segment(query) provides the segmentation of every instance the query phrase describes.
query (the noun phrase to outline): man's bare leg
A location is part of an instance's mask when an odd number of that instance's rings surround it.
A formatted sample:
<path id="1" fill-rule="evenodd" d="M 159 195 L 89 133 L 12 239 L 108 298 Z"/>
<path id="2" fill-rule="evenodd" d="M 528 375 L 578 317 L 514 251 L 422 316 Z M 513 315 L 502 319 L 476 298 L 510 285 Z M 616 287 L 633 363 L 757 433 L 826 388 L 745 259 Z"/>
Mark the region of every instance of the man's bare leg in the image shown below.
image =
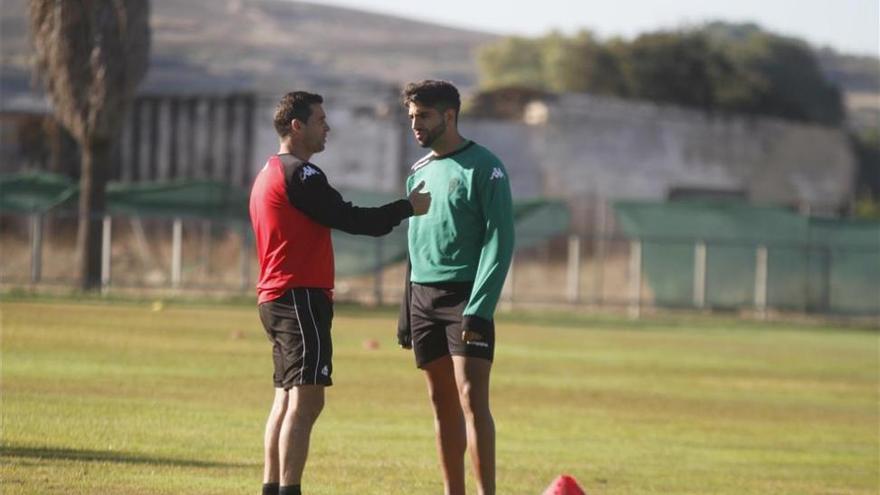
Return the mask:
<path id="1" fill-rule="evenodd" d="M 452 356 L 460 403 L 464 414 L 467 431 L 467 442 L 471 461 L 477 481 L 479 495 L 495 495 L 495 427 L 489 404 L 489 382 L 492 363 L 487 359 Z"/>
<path id="2" fill-rule="evenodd" d="M 263 483 L 279 483 L 279 437 L 283 420 L 287 406 L 288 396 L 288 392 L 280 388 L 276 388 L 273 403 L 266 423 L 264 439 L 264 470 Z"/>
<path id="3" fill-rule="evenodd" d="M 324 405 L 324 385 L 302 385 L 290 388 L 287 406 L 279 435 L 279 446 L 281 471 L 280 476 L 280 486 L 286 486 L 299 485 L 308 454 L 311 430 Z"/>
<path id="4" fill-rule="evenodd" d="M 436 439 L 444 477 L 445 495 L 465 495 L 464 468 L 464 455 L 467 443 L 463 416 L 459 400 L 451 356 L 446 355 L 431 362 L 424 366 L 428 387 L 429 396 L 434 410 Z"/>

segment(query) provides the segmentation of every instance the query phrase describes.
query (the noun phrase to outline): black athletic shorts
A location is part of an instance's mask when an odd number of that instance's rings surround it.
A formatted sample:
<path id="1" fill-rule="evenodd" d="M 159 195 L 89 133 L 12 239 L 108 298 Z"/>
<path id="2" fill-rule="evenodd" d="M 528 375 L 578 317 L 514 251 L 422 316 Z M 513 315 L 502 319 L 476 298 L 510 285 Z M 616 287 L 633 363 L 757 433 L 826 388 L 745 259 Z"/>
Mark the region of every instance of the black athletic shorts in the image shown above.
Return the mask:
<path id="1" fill-rule="evenodd" d="M 410 322 L 412 334 L 412 344 L 417 366 L 422 369 L 426 364 L 446 355 L 456 355 L 481 358 L 492 361 L 494 357 L 495 338 L 494 321 L 489 321 L 488 328 L 481 329 L 482 340 L 465 343 L 462 339 L 462 317 L 472 289 L 472 282 L 446 282 L 442 283 L 423 284 L 411 283 L 411 293 Z"/>
<path id="2" fill-rule="evenodd" d="M 259 304 L 259 314 L 269 340 L 273 346 L 274 373 L 273 377 L 274 387 L 287 390 L 298 385 L 332 385 L 332 354 L 331 327 L 333 315 L 332 301 L 324 289 L 308 288 L 297 288 L 286 291 L 280 298 Z"/>

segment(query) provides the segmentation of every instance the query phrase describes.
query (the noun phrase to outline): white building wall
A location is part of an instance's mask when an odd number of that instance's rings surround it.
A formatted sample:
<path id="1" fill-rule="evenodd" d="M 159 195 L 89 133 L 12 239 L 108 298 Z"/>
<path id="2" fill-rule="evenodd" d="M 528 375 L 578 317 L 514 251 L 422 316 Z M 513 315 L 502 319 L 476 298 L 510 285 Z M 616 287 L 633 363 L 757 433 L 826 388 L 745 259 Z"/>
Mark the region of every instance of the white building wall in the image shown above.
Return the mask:
<path id="1" fill-rule="evenodd" d="M 711 114 L 681 108 L 582 95 L 565 95 L 544 107 L 545 122 L 530 125 L 520 122 L 461 118 L 461 133 L 494 151 L 506 163 L 516 197 L 542 196 L 568 198 L 596 195 L 606 199 L 665 199 L 672 188 L 685 187 L 744 192 L 751 201 L 791 205 L 807 204 L 815 208 L 836 208 L 849 202 L 857 165 L 845 134 L 840 130 L 773 119 Z M 326 151 L 312 158 L 338 187 L 392 192 L 401 190 L 404 169 L 428 151 L 418 147 L 405 122 L 389 112 L 389 102 L 378 101 L 372 113 L 362 97 L 359 105 L 325 106 L 332 129 Z M 271 125 L 271 107 L 258 112 L 255 167 L 262 166 L 266 156 L 277 151 L 277 139 Z"/>

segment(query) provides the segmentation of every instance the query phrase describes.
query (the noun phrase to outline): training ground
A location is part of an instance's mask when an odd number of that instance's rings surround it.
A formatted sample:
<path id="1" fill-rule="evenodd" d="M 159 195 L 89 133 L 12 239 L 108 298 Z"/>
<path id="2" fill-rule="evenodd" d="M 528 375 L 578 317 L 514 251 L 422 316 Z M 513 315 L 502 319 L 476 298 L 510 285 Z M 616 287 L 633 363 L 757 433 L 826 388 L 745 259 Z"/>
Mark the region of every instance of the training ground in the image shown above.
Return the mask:
<path id="1" fill-rule="evenodd" d="M 492 404 L 497 430 L 498 494 L 537 495 L 560 473 L 573 475 L 588 494 L 873 495 L 878 494 L 878 330 L 817 324 L 758 323 L 708 316 L 659 316 L 637 322 L 618 316 L 509 313 L 498 319 L 498 346 L 492 380 Z M 262 469 L 262 429 L 272 396 L 270 352 L 253 304 L 115 301 L 6 297 L 2 302 L 2 446 L 0 464 L 0 491 L 4 494 L 258 494 Z M 303 484 L 309 495 L 442 494 L 431 412 L 422 375 L 414 368 L 411 354 L 393 345 L 396 314 L 391 310 L 338 306 L 334 327 L 334 382 L 314 432 Z"/>

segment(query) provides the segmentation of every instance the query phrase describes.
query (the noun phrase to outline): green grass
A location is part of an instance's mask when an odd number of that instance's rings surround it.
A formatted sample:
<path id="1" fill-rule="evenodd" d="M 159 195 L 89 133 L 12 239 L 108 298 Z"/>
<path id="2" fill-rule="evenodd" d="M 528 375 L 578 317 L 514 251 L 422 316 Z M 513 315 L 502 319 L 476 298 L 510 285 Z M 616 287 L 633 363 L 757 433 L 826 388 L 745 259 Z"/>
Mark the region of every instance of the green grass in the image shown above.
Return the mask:
<path id="1" fill-rule="evenodd" d="M 561 472 L 575 476 L 589 494 L 755 494 L 832 495 L 878 493 L 878 336 L 877 331 L 692 317 L 634 322 L 613 317 L 522 315 L 504 316 L 498 324 L 499 339 L 491 395 L 498 434 L 498 494 L 538 494 Z M 2 453 L 0 491 L 6 495 L 44 493 L 123 494 L 258 494 L 262 465 L 262 429 L 272 396 L 270 352 L 253 305 L 169 305 L 157 312 L 147 303 L 6 300 L 2 307 Z M 433 424 L 422 375 L 414 368 L 411 355 L 392 346 L 395 314 L 340 306 L 334 326 L 334 387 L 329 389 L 325 411 L 316 426 L 304 482 L 309 494 L 434 494 L 442 492 L 433 439 Z M 382 342 L 379 350 L 365 350 L 362 341 L 373 338 Z"/>

